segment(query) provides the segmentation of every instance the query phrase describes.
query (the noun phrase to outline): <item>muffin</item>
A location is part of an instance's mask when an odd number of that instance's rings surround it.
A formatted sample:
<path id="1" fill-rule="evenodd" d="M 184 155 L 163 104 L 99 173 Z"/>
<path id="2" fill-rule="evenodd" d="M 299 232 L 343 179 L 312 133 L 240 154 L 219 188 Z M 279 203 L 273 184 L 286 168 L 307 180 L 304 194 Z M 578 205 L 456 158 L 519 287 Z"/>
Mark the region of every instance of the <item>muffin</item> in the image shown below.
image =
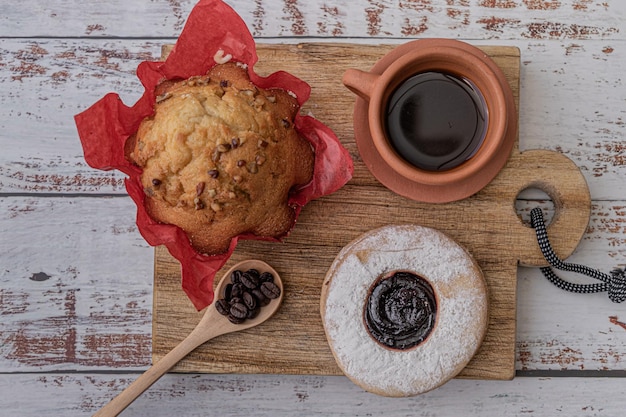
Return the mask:
<path id="1" fill-rule="evenodd" d="M 176 225 L 186 233 L 194 249 L 201 253 L 212 255 L 227 252 L 233 237 L 244 234 L 277 239 L 290 231 L 296 216 L 296 208 L 289 205 L 289 192 L 311 181 L 313 174 L 314 152 L 310 143 L 298 135 L 294 125 L 294 119 L 299 109 L 296 99 L 286 90 L 258 88 L 250 79 L 245 66 L 230 62 L 214 66 L 206 75 L 175 81 L 165 81 L 156 87 L 155 113 L 142 121 L 136 133 L 127 140 L 125 153 L 128 160 L 142 168 L 141 181 L 146 196 L 145 204 L 148 214 L 158 222 Z"/>

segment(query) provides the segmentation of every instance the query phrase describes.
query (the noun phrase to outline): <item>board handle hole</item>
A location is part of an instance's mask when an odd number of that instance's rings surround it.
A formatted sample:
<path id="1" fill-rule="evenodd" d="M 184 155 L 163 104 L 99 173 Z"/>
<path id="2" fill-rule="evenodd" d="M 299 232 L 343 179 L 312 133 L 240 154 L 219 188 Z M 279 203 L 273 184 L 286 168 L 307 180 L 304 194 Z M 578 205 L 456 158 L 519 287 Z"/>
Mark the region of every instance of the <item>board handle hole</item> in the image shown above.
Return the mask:
<path id="1" fill-rule="evenodd" d="M 531 210 L 536 207 L 540 207 L 543 212 L 546 226 L 551 224 L 554 219 L 556 213 L 557 207 L 551 195 L 546 191 L 536 186 L 530 186 L 520 191 L 516 197 L 515 204 L 515 210 L 518 217 L 524 226 L 531 228 L 530 215 Z"/>

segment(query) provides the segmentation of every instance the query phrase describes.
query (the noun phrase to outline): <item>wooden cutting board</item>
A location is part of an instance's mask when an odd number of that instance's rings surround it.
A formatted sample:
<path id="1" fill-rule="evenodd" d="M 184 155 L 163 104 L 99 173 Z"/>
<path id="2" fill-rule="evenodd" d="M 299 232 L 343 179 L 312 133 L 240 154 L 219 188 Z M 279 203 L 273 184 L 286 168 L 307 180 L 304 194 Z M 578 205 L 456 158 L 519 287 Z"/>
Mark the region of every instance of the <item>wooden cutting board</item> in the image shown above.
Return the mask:
<path id="1" fill-rule="evenodd" d="M 311 97 L 302 110 L 305 114 L 310 113 L 333 129 L 355 160 L 354 178 L 338 192 L 310 203 L 304 208 L 292 234 L 281 243 L 244 241 L 239 244 L 225 271 L 237 260 L 256 258 L 269 262 L 285 280 L 285 302 L 273 319 L 254 329 L 223 336 L 199 348 L 176 366 L 175 371 L 221 373 L 341 374 L 325 338 L 319 311 L 321 285 L 327 270 L 341 248 L 366 231 L 390 224 L 414 223 L 436 228 L 448 234 L 473 254 L 483 271 L 489 287 L 490 319 L 487 335 L 479 351 L 459 376 L 483 379 L 511 379 L 515 371 L 516 287 L 518 265 L 545 265 L 532 231 L 520 219 L 514 206 L 519 192 L 528 188 L 538 188 L 550 195 L 556 209 L 548 231 L 556 251 L 562 258 L 570 255 L 580 241 L 589 220 L 590 198 L 586 182 L 576 166 L 564 156 L 551 151 L 528 151 L 520 153 L 517 144 L 506 166 L 488 186 L 472 197 L 455 203 L 433 205 L 415 202 L 399 196 L 382 186 L 370 173 L 361 160 L 353 137 L 352 118 L 355 97 L 341 83 L 341 77 L 346 68 L 368 69 L 394 46 L 387 45 L 323 44 L 258 45 L 259 62 L 254 69 L 264 76 L 280 68 L 306 80 L 312 87 Z M 157 247 L 155 255 L 155 272 L 153 330 L 153 360 L 157 361 L 189 334 L 201 317 L 181 290 L 179 263 L 162 247 Z M 503 70 L 519 104 L 520 53 L 515 47 L 481 47 Z"/>

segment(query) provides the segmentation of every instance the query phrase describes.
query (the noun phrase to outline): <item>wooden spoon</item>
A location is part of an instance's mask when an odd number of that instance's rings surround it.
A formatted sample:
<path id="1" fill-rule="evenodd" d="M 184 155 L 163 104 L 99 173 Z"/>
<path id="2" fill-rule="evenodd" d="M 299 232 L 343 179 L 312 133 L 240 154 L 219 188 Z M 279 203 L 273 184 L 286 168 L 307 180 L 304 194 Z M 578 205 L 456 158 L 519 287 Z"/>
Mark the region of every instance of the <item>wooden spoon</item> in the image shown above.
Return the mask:
<path id="1" fill-rule="evenodd" d="M 92 417 L 110 417 L 118 415 L 140 395 L 178 362 L 195 349 L 211 339 L 221 335 L 250 328 L 262 323 L 271 317 L 278 309 L 281 304 L 284 292 L 282 282 L 277 272 L 265 262 L 258 260 L 246 260 L 235 265 L 224 274 L 215 291 L 216 300 L 222 298 L 227 284 L 231 282 L 230 277 L 232 272 L 237 269 L 244 272 L 250 269 L 257 269 L 260 273 L 269 272 L 274 275 L 274 282 L 280 290 L 280 295 L 267 305 L 262 307 L 255 318 L 246 320 L 239 324 L 234 324 L 225 316 L 219 313 L 215 306 L 215 302 L 208 307 L 201 320 L 191 333 L 179 344 L 161 359 L 147 370 L 135 381 L 94 415 Z"/>

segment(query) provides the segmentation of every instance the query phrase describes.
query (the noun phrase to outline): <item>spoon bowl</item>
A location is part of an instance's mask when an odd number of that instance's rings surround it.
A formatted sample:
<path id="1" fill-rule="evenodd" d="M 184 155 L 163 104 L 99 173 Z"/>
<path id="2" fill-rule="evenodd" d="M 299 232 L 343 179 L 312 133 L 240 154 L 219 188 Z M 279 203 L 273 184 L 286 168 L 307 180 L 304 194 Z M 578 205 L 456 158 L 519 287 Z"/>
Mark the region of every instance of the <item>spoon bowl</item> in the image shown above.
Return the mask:
<path id="1" fill-rule="evenodd" d="M 272 317 L 282 303 L 284 291 L 282 281 L 278 273 L 268 264 L 259 260 L 245 260 L 234 265 L 222 276 L 215 290 L 215 300 L 205 311 L 200 321 L 193 330 L 183 341 L 147 370 L 129 386 L 100 410 L 92 416 L 97 417 L 110 417 L 118 415 L 140 395 L 178 362 L 195 349 L 209 340 L 221 335 L 251 328 L 260 324 Z M 255 317 L 247 319 L 241 323 L 232 323 L 227 316 L 220 313 L 216 307 L 216 301 L 224 297 L 227 285 L 231 282 L 231 275 L 236 269 L 244 272 L 255 268 L 259 273 L 270 272 L 274 277 L 274 283 L 280 291 L 275 299 L 271 299 L 268 305 L 262 306 Z"/>
<path id="2" fill-rule="evenodd" d="M 274 282 L 280 290 L 280 293 L 276 299 L 271 300 L 270 304 L 261 308 L 257 316 L 251 319 L 246 319 L 243 323 L 237 324 L 233 324 L 225 317 L 219 313 L 215 307 L 215 300 L 208 309 L 201 321 L 208 320 L 214 321 L 214 328 L 223 325 L 224 334 L 250 328 L 262 323 L 271 317 L 282 303 L 284 293 L 281 279 L 277 272 L 269 265 L 262 261 L 253 259 L 239 262 L 230 268 L 223 276 L 215 290 L 216 300 L 223 296 L 227 285 L 231 282 L 230 277 L 235 270 L 248 271 L 246 270 L 255 269 L 261 273 L 266 272 L 270 272 L 274 277 Z M 220 316 L 221 319 L 212 319 L 216 316 Z"/>

